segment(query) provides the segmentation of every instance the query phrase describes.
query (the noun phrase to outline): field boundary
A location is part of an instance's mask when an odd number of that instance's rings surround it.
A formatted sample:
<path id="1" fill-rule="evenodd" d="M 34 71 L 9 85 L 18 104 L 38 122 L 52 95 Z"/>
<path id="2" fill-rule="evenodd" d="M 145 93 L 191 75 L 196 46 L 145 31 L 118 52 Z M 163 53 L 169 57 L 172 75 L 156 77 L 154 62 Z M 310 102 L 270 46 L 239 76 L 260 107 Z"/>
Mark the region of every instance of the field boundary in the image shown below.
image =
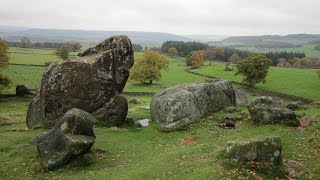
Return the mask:
<path id="1" fill-rule="evenodd" d="M 275 96 L 287 99 L 298 101 L 300 100 L 306 103 L 312 103 L 317 101 L 307 98 L 299 96 L 288 94 L 280 92 L 273 91 L 269 90 L 258 89 L 254 89 L 254 93 L 257 93 L 269 96 Z M 196 75 L 202 76 L 207 78 L 216 79 L 221 79 L 213 76 L 205 75 L 191 71 L 189 70 L 191 69 L 185 69 L 186 72 Z M 235 82 L 237 81 L 228 80 L 235 84 L 241 85 L 243 83 Z"/>
<path id="2" fill-rule="evenodd" d="M 9 65 L 13 65 L 24 66 L 31 66 L 42 67 L 46 67 L 46 65 L 42 65 L 38 64 L 40 65 L 34 64 L 21 64 L 13 63 L 9 63 Z"/>

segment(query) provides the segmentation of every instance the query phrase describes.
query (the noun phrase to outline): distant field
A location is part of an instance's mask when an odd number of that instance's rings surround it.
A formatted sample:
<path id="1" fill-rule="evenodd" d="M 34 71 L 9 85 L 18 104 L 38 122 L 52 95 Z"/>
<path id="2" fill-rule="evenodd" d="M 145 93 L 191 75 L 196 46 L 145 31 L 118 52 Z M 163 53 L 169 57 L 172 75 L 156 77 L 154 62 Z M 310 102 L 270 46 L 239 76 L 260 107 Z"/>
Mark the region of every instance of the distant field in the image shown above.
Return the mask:
<path id="1" fill-rule="evenodd" d="M 320 58 L 320 51 L 314 49 L 315 46 L 309 43 L 312 39 L 301 39 L 279 40 L 271 39 L 273 40 L 268 39 L 264 39 L 263 41 L 264 43 L 273 42 L 288 43 L 296 45 L 301 45 L 301 47 L 291 48 L 261 48 L 255 47 L 255 43 L 253 41 L 252 43 L 246 42 L 248 43 L 237 41 L 222 41 L 214 43 L 214 45 L 221 46 L 232 47 L 240 50 L 244 50 L 254 52 L 265 52 L 263 53 L 270 52 L 288 51 L 299 52 L 303 52 L 309 57 L 316 57 Z"/>
<path id="2" fill-rule="evenodd" d="M 61 60 L 57 56 L 53 54 L 54 50 L 55 49 L 42 49 L 26 48 L 22 48 L 10 47 L 10 49 L 9 49 L 11 60 L 10 58 L 10 63 L 19 64 L 28 64 L 43 65 L 47 62 L 55 62 Z M 73 52 L 69 55 L 72 57 L 76 56 L 77 52 Z"/>
<path id="3" fill-rule="evenodd" d="M 298 48 L 263 48 L 265 49 L 258 48 L 260 49 L 252 47 L 250 48 L 242 47 L 237 49 L 244 50 L 255 52 L 275 52 L 284 51 L 303 52 L 309 57 L 316 57 L 320 58 L 320 51 L 316 50 L 315 50 L 313 45 L 303 45 L 302 47 Z"/>
<path id="4" fill-rule="evenodd" d="M 290 94 L 304 97 L 316 100 L 320 100 L 320 92 L 319 94 L 320 86 L 320 80 L 317 76 L 315 70 L 311 69 L 301 69 L 287 68 L 271 67 L 268 74 L 267 79 L 267 83 L 264 84 L 260 83 L 255 86 L 259 89 L 262 89 L 275 91 Z M 235 72 L 224 71 L 225 63 L 215 62 L 210 66 L 206 66 L 199 69 L 191 70 L 204 75 L 208 75 L 216 77 L 223 79 L 230 80 L 238 82 L 242 82 L 242 78 L 240 75 L 234 76 Z"/>
<path id="5" fill-rule="evenodd" d="M 188 73 L 184 70 L 187 68 L 184 64 L 184 58 L 172 58 L 168 57 L 171 63 L 168 71 L 163 71 L 161 80 L 152 85 L 144 85 L 139 82 L 129 80 L 126 85 L 124 91 L 133 92 L 157 92 L 163 89 L 171 86 L 176 84 L 185 83 L 195 82 L 204 80 L 206 78 Z M 4 92 L 10 94 L 15 93 L 15 89 L 16 85 L 21 84 L 26 84 L 30 85 L 35 88 L 40 88 L 42 75 L 46 68 L 44 67 L 25 66 L 17 65 L 10 65 L 8 69 L 4 71 L 6 75 L 7 73 L 12 79 L 13 83 L 10 88 L 5 90 Z M 35 49 L 30 49 L 14 48 L 9 51 L 15 50 L 19 52 L 27 52 L 21 56 L 17 56 L 13 52 L 10 57 L 15 58 L 14 61 L 10 60 L 10 64 L 14 62 L 18 64 L 41 64 L 46 61 L 41 62 L 42 56 L 48 58 L 56 56 L 47 53 L 54 51 L 49 49 L 48 50 L 38 49 L 36 54 L 29 53 Z M 135 52 L 135 60 L 139 60 L 144 54 L 140 52 Z M 55 61 L 60 61 L 56 57 Z M 29 61 L 24 61 L 27 59 Z"/>
<path id="6" fill-rule="evenodd" d="M 162 79 L 158 82 L 157 82 L 153 85 L 144 85 L 139 82 L 129 80 L 126 85 L 124 91 L 135 92 L 137 91 L 142 92 L 157 92 L 163 89 L 177 84 L 195 82 L 202 81 L 207 78 L 204 78 L 200 76 L 191 74 L 185 71 L 186 67 L 184 62 L 184 58 L 179 57 L 175 58 L 172 58 L 168 57 L 170 61 L 169 70 L 167 71 L 163 70 L 162 73 Z M 141 53 L 135 53 L 138 56 L 143 54 Z"/>

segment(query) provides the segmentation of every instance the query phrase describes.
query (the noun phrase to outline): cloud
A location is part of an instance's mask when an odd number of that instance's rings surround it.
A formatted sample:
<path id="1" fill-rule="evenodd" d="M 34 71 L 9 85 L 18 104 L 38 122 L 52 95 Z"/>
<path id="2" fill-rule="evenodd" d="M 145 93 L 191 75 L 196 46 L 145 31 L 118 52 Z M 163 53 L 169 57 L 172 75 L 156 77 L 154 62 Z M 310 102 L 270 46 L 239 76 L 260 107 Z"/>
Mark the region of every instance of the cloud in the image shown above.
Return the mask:
<path id="1" fill-rule="evenodd" d="M 209 34 L 242 35 L 277 34 L 302 33 L 319 33 L 320 25 L 318 22 L 320 15 L 317 8 L 320 7 L 320 1 L 316 0 L 217 0 L 153 0 L 122 0 L 120 1 L 98 0 L 8 0 L 2 0 L 0 8 L 0 21 L 2 25 L 47 28 L 78 29 L 103 30 L 121 30 L 142 31 L 169 32 L 179 34 Z"/>

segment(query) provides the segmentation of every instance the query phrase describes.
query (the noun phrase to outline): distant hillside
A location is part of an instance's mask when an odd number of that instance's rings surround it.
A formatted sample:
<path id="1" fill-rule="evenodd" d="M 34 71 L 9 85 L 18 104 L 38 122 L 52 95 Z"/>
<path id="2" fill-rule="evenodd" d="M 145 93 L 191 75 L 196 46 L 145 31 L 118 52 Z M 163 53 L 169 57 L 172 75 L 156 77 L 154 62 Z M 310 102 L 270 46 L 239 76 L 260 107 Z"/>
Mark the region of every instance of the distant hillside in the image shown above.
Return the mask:
<path id="1" fill-rule="evenodd" d="M 310 41 L 316 39 L 320 39 L 320 34 L 291 34 L 289 35 L 282 36 L 278 35 L 271 35 L 253 36 L 232 36 L 227 38 L 222 41 L 227 42 L 233 42 L 250 43 L 256 43 L 270 40 L 283 41 L 295 41 L 293 42 L 302 41 Z"/>
<path id="2" fill-rule="evenodd" d="M 273 35 L 251 36 L 232 36 L 218 42 L 214 42 L 210 43 L 212 45 L 228 47 L 255 52 L 260 52 L 281 51 L 285 51 L 304 52 L 307 56 L 316 57 L 320 57 L 320 50 L 317 50 L 316 46 L 320 44 L 320 34 L 292 34 L 283 36 L 277 35 Z"/>
<path id="3" fill-rule="evenodd" d="M 211 42 L 220 41 L 225 39 L 230 36 L 220 35 L 206 35 L 194 34 L 192 35 L 184 35 L 184 37 L 186 37 L 196 41 L 207 42 Z"/>
<path id="4" fill-rule="evenodd" d="M 164 42 L 169 40 L 182 41 L 192 41 L 192 39 L 190 38 L 168 33 L 152 32 L 147 32 L 125 31 L 102 31 L 80 30 L 70 30 L 48 29 L 37 29 L 19 28 L 3 26 L 0 26 L 0 37 L 9 41 L 20 41 L 20 38 L 23 36 L 29 37 L 32 41 L 51 41 L 56 42 L 75 41 L 79 41 L 83 43 L 90 44 L 94 44 L 108 37 L 115 35 L 119 35 L 123 34 L 129 36 L 133 43 L 137 43 L 146 46 L 160 46 Z"/>

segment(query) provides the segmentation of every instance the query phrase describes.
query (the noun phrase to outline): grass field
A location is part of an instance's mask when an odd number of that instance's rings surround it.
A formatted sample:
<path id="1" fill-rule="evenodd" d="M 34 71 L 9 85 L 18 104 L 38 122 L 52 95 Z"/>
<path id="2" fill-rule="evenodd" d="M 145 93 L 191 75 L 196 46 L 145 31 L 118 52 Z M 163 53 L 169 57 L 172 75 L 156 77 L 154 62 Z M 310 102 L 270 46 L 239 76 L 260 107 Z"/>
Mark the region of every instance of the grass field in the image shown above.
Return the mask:
<path id="1" fill-rule="evenodd" d="M 320 86 L 320 81 L 316 74 L 316 70 L 312 69 L 298 69 L 290 68 L 270 67 L 269 72 L 267 78 L 267 83 L 264 84 L 260 83 L 255 87 L 259 89 L 270 90 L 289 94 L 308 98 L 316 100 L 320 100 L 320 92 L 319 94 Z M 225 63 L 215 62 L 211 66 L 207 66 L 192 70 L 193 71 L 205 75 L 213 76 L 219 78 L 230 80 L 237 82 L 242 82 L 243 77 L 239 75 L 234 77 L 235 71 L 224 71 Z"/>
<path id="2" fill-rule="evenodd" d="M 19 64 L 28 64 L 43 65 L 47 62 L 52 62 L 58 61 L 62 60 L 60 59 L 55 55 L 53 54 L 54 50 L 52 49 L 42 49 L 26 48 L 22 48 L 10 47 L 10 49 L 9 49 L 11 60 L 10 58 L 10 63 Z M 77 53 L 76 52 L 72 52 L 71 54 L 70 52 L 70 57 L 72 57 L 76 56 Z"/>
<path id="3" fill-rule="evenodd" d="M 307 179 L 317 179 L 320 175 L 320 161 L 318 157 L 320 152 L 320 114 L 319 107 L 308 105 L 306 109 L 300 109 L 297 113 L 303 125 L 298 128 L 294 128 L 277 125 L 255 126 L 247 115 L 238 127 L 233 129 L 222 129 L 217 126 L 227 113 L 223 111 L 215 113 L 195 124 L 190 125 L 188 130 L 169 133 L 159 132 L 156 125 L 152 123 L 148 128 L 123 127 L 118 129 L 96 126 L 95 131 L 97 138 L 91 152 L 52 172 L 45 172 L 40 165 L 36 148 L 32 146 L 26 146 L 28 142 L 40 132 L 47 131 L 46 129 L 39 129 L 32 131 L 26 130 L 25 118 L 30 99 L 23 97 L 0 98 L 0 118 L 7 119 L 8 125 L 0 126 L 0 179 L 135 179 L 241 179 L 256 179 L 260 177 L 266 179 L 286 178 Z M 281 136 L 283 147 L 283 158 L 284 164 L 278 165 L 245 163 L 243 164 L 226 160 L 225 155 L 225 148 L 227 141 L 258 139 L 267 136 Z M 310 79 L 313 75 L 313 70 L 271 68 L 267 84 L 257 86 L 257 88 L 274 90 L 316 99 L 320 98 L 315 88 L 320 89 L 318 85 L 319 79 Z M 170 58 L 171 63 L 169 71 L 163 71 L 162 80 L 151 86 L 143 85 L 129 80 L 124 90 L 131 92 L 139 91 L 156 92 L 162 89 L 176 84 L 202 81 L 207 78 L 185 72 L 184 58 Z M 28 84 L 39 88 L 42 74 L 46 67 L 11 65 L 5 72 L 11 76 L 14 84 L 10 89 L 6 90 L 7 93 L 14 93 L 15 84 Z M 150 113 L 148 109 L 152 96 L 127 96 L 128 100 L 135 98 L 140 100 L 142 104 L 129 104 L 128 117 L 136 119 L 150 118 Z M 234 72 L 224 72 L 224 63 L 214 63 L 210 66 L 194 70 L 199 73 L 241 82 L 241 76 L 233 76 Z M 135 53 L 136 60 L 142 57 L 142 53 Z M 241 111 L 248 114 L 246 107 L 240 107 Z M 22 59 L 17 59 L 17 63 L 24 64 Z M 247 94 L 250 99 L 256 96 Z M 33 64 L 31 56 L 29 64 Z M 37 59 L 34 63 L 40 63 Z"/>
<path id="4" fill-rule="evenodd" d="M 139 82 L 132 81 L 128 81 L 124 90 L 130 92 L 157 92 L 163 89 L 179 83 L 187 83 L 201 81 L 207 79 L 200 76 L 190 74 L 183 69 L 187 69 L 182 61 L 185 59 L 178 57 L 176 58 L 170 58 L 171 63 L 168 71 L 162 71 L 162 80 L 152 85 L 144 85 Z M 42 75 L 46 68 L 44 67 L 26 66 L 14 65 L 10 65 L 8 69 L 4 71 L 6 75 L 7 73 L 12 79 L 13 84 L 7 89 L 3 93 L 14 94 L 16 85 L 21 84 L 26 84 L 30 85 L 35 88 L 39 88 L 40 86 Z M 41 64 L 48 61 L 42 61 L 42 56 L 44 56 L 48 59 L 52 59 L 54 61 L 61 61 L 54 56 L 56 55 L 52 55 L 53 50 L 51 49 L 38 50 L 37 54 L 29 53 L 36 49 L 12 48 L 10 52 L 14 51 L 19 53 L 11 53 L 11 58 L 10 63 L 23 64 L 28 64 L 43 65 Z M 143 53 L 137 52 L 135 54 L 135 59 L 138 60 L 142 57 Z M 28 53 L 17 56 L 20 52 L 28 52 Z"/>
<path id="5" fill-rule="evenodd" d="M 319 177 L 320 159 L 318 158 L 320 139 L 317 134 L 320 130 L 320 111 L 315 107 L 311 107 L 307 110 L 298 111 L 298 114 L 305 114 L 304 119 L 306 126 L 299 128 L 291 128 L 278 125 L 254 126 L 249 118 L 245 118 L 241 125 L 235 129 L 222 129 L 217 126 L 225 114 L 224 112 L 216 113 L 189 127 L 188 131 L 182 131 L 170 133 L 160 133 L 154 124 L 145 129 L 129 128 L 121 128 L 117 130 L 111 128 L 95 127 L 97 139 L 90 153 L 52 172 L 43 171 L 38 159 L 36 147 L 25 146 L 36 134 L 45 130 L 25 131 L 25 114 L 28 103 L 27 99 L 14 97 L 2 99 L 0 105 L 0 114 L 8 119 L 13 124 L 0 127 L 0 136 L 1 140 L 0 149 L 0 179 L 24 179 L 28 178 L 45 179 L 61 178 L 66 179 L 172 179 L 210 179 L 232 178 L 255 178 L 259 177 L 271 179 L 278 177 L 285 178 L 287 173 L 296 178 L 307 179 Z M 236 140 L 256 139 L 272 135 L 282 137 L 284 159 L 285 165 L 276 166 L 253 164 L 241 164 L 225 160 L 225 153 L 224 149 L 227 141 Z M 137 97 L 143 102 L 139 105 L 129 106 L 129 117 L 142 118 L 149 118 L 149 111 L 140 111 L 144 106 L 148 105 L 151 97 Z M 246 112 L 246 107 L 241 109 Z"/>

